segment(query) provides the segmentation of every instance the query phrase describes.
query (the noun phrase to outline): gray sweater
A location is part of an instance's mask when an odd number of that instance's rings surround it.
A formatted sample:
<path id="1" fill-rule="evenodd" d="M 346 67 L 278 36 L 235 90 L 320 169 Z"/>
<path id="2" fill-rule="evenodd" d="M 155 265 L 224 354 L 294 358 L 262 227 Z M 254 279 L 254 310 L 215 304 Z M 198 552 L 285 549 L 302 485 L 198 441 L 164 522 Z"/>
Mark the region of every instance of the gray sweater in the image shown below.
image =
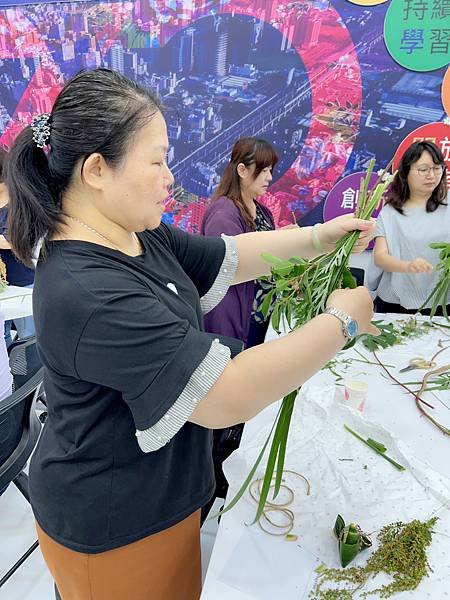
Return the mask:
<path id="1" fill-rule="evenodd" d="M 388 204 L 384 206 L 377 219 L 376 232 L 376 237 L 385 237 L 390 255 L 398 259 L 409 261 L 419 257 L 425 259 L 434 266 L 439 261 L 439 251 L 429 248 L 430 242 L 450 242 L 450 207 L 440 205 L 437 210 L 428 214 L 423 207 L 416 207 L 404 208 L 404 216 Z M 420 308 L 437 282 L 439 274 L 435 271 L 419 274 L 382 272 L 377 291 L 378 296 L 386 302 L 399 304 L 408 309 L 415 309 Z M 431 306 L 430 302 L 427 307 Z"/>

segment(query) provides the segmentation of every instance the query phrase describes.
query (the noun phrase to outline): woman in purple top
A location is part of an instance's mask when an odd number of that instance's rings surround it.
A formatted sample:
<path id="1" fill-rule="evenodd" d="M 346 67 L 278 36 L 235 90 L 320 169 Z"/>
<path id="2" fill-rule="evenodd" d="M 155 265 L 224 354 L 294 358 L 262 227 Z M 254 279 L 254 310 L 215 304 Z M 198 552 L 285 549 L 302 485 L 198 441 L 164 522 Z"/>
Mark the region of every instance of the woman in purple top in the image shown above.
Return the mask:
<path id="1" fill-rule="evenodd" d="M 206 236 L 234 235 L 255 231 L 266 231 L 275 229 L 273 217 L 269 209 L 258 202 L 257 198 L 265 194 L 272 179 L 272 171 L 278 161 L 278 157 L 272 146 L 263 139 L 250 137 L 238 139 L 234 146 L 230 159 L 201 224 L 201 233 Z M 206 331 L 230 336 L 239 339 L 248 347 L 263 343 L 269 322 L 261 314 L 260 308 L 266 292 L 263 281 L 255 280 L 231 287 L 219 305 L 205 316 L 205 325 Z"/>
<path id="2" fill-rule="evenodd" d="M 230 159 L 201 224 L 201 233 L 206 236 L 234 235 L 255 231 L 266 231 L 275 229 L 274 219 L 270 210 L 256 199 L 265 194 L 272 179 L 272 171 L 278 161 L 278 157 L 273 147 L 262 138 L 246 137 L 238 140 L 234 145 Z M 257 280 L 230 287 L 221 303 L 204 317 L 206 331 L 233 337 L 242 341 L 247 348 L 263 343 L 269 323 L 269 318 L 265 319 L 260 308 L 269 287 L 268 283 Z M 244 425 L 239 424 L 229 428 L 214 430 L 213 454 L 216 479 L 216 490 L 215 497 L 225 497 L 228 486 L 222 470 L 222 463 L 239 445 Z M 215 498 L 203 509 L 203 516 L 206 516 Z"/>

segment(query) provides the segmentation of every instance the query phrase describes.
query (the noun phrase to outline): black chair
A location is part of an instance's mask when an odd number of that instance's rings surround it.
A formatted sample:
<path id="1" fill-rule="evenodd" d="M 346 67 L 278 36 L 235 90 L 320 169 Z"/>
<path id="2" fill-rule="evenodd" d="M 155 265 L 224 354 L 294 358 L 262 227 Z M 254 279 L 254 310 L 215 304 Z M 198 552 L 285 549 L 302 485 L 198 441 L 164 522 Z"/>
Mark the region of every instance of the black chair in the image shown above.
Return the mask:
<path id="1" fill-rule="evenodd" d="M 228 484 L 222 470 L 222 464 L 231 453 L 239 447 L 241 437 L 243 430 L 243 424 L 239 424 L 232 427 L 221 429 L 217 429 L 212 432 L 213 436 L 213 444 L 212 449 L 216 486 L 214 494 L 210 501 L 201 509 L 201 524 L 202 526 L 216 498 L 225 498 L 228 488 Z M 224 345 L 228 346 L 231 352 L 231 358 L 233 358 L 243 350 L 244 346 L 243 341 L 220 334 L 207 333 L 213 339 L 218 339 Z"/>
<path id="2" fill-rule="evenodd" d="M 10 369 L 13 376 L 13 391 L 20 388 L 43 366 L 38 354 L 35 335 L 34 336 L 15 341 L 8 347 L 9 363 Z"/>
<path id="3" fill-rule="evenodd" d="M 37 443 L 42 425 L 36 413 L 35 406 L 43 381 L 43 368 L 40 368 L 18 389 L 0 402 L 0 490 L 5 490 L 12 481 L 29 503 L 28 484 L 28 477 L 23 470 Z M 0 580 L 0 589 L 17 570 L 38 545 L 37 540 L 9 570 Z"/>
<path id="4" fill-rule="evenodd" d="M 28 484 L 28 477 L 22 470 L 34 449 L 38 439 L 41 425 L 45 420 L 47 412 L 42 412 L 37 418 L 35 409 L 38 399 L 45 404 L 45 393 L 42 385 L 43 377 L 43 371 L 42 364 L 38 355 L 35 336 L 13 342 L 8 349 L 10 370 L 13 376 L 13 394 L 9 397 L 0 402 L 0 444 L 3 437 L 1 431 L 3 422 L 9 421 L 9 427 L 16 431 L 7 445 L 1 444 L 0 449 L 0 495 L 12 480 L 29 503 Z M 39 544 L 37 540 L 22 556 L 0 580 L 0 588 L 12 576 Z M 14 451 L 17 447 L 24 446 L 28 434 L 28 444 L 21 454 Z M 55 600 L 61 600 L 58 590 L 55 585 Z M 3 472 L 4 467 L 12 462 L 14 466 Z M 3 456 L 9 456 L 8 460 L 2 465 Z M 31 406 L 26 408 L 31 396 L 33 397 Z M 18 468 L 18 475 L 14 475 Z M 27 417 L 29 421 L 27 426 Z"/>
<path id="5" fill-rule="evenodd" d="M 353 276 L 356 280 L 357 285 L 359 286 L 363 286 L 364 284 L 365 273 L 364 269 L 355 267 L 350 267 L 350 271 Z"/>

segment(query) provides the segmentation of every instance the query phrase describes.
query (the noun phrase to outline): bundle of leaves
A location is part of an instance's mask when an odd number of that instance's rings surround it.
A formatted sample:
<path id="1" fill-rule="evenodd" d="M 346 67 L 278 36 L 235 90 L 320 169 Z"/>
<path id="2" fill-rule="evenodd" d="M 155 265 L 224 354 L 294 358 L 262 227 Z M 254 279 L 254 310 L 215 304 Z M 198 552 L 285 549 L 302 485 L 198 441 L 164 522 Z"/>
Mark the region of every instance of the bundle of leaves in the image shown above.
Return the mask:
<path id="1" fill-rule="evenodd" d="M 433 249 L 439 250 L 439 261 L 435 268 L 439 275 L 438 282 L 426 300 L 421 308 L 425 308 L 431 300 L 432 304 L 430 314 L 431 319 L 435 316 L 437 311 L 440 306 L 442 307 L 442 312 L 446 319 L 450 322 L 450 317 L 447 312 L 447 306 L 450 290 L 450 243 L 441 242 L 437 243 L 431 243 L 429 246 Z"/>
<path id="2" fill-rule="evenodd" d="M 380 335 L 374 336 L 370 334 L 366 334 L 362 339 L 362 343 L 368 350 L 372 351 L 380 349 L 384 349 L 404 342 L 410 339 L 415 339 L 420 337 L 429 333 L 433 324 L 427 321 L 421 321 L 413 317 L 411 317 L 405 321 L 398 321 L 395 323 L 389 323 L 382 321 L 374 321 L 374 323 L 380 331 Z"/>
<path id="3" fill-rule="evenodd" d="M 359 237 L 359 230 L 347 234 L 339 240 L 332 251 L 309 260 L 297 257 L 284 260 L 266 254 L 262 257 L 272 265 L 271 272 L 272 289 L 267 295 L 262 306 L 262 312 L 267 315 L 273 303 L 272 299 L 277 299 L 271 315 L 272 325 L 277 332 L 280 330 L 280 322 L 283 318 L 291 330 L 301 326 L 325 310 L 328 297 L 335 289 L 356 287 L 356 283 L 348 267 L 350 256 Z M 251 483 L 271 438 L 273 436 L 256 513 L 253 523 L 257 522 L 263 513 L 269 491 L 273 488 L 273 500 L 278 495 L 281 484 L 290 424 L 298 389 L 285 396 L 270 433 L 253 467 L 237 494 L 223 511 L 230 510 L 238 501 Z M 368 190 L 375 163 L 374 158 L 370 163 L 365 177 L 361 179 L 355 216 L 368 221 L 380 203 L 390 181 L 387 171 L 390 165 L 380 174 L 373 188 Z"/>

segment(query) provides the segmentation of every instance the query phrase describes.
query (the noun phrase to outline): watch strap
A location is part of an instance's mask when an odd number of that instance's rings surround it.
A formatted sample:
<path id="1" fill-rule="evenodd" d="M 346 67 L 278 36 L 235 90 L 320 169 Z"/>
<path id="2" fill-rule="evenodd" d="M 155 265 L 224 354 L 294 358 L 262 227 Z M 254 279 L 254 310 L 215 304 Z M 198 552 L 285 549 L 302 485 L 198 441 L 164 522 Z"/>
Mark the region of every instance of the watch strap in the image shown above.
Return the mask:
<path id="1" fill-rule="evenodd" d="M 342 330 L 347 340 L 352 339 L 352 336 L 350 336 L 347 328 L 351 321 L 353 321 L 353 318 L 342 310 L 335 307 L 327 307 L 324 314 L 330 314 L 334 316 L 340 320 L 342 325 Z"/>

